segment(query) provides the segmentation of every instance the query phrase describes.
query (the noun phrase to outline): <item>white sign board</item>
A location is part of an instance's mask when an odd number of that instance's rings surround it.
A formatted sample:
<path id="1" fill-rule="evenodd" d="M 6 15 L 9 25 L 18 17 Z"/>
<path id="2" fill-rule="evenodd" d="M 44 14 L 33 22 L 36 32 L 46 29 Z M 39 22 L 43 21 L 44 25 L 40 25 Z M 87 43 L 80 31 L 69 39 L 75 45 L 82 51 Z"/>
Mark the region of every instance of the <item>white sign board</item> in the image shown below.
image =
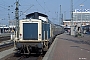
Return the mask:
<path id="1" fill-rule="evenodd" d="M 75 9 L 75 12 L 90 12 L 90 9 Z"/>
<path id="2" fill-rule="evenodd" d="M 44 21 L 47 21 L 47 18 L 45 17 L 39 16 L 39 20 L 40 19 Z"/>

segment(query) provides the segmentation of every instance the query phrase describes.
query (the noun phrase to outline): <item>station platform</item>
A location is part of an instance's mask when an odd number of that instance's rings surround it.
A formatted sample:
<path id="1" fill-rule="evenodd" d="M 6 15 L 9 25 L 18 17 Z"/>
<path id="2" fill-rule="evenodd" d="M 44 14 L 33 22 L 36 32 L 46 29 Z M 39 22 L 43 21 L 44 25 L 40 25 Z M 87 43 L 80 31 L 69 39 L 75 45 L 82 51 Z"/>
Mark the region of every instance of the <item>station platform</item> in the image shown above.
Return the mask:
<path id="1" fill-rule="evenodd" d="M 84 37 L 76 37 L 66 34 L 60 34 L 62 35 L 58 35 L 55 39 L 51 46 L 45 55 L 43 59 L 44 60 L 90 60 L 90 35 L 84 35 Z"/>

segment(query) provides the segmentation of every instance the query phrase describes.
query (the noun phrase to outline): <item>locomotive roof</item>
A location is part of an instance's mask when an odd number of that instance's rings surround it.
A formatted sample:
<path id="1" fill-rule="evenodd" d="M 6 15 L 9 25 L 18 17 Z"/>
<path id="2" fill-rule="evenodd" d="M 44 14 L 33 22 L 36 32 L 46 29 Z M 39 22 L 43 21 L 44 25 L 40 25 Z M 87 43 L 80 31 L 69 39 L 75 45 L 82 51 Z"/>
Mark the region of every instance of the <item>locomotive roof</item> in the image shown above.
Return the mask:
<path id="1" fill-rule="evenodd" d="M 33 12 L 35 13 L 31 13 L 25 16 L 27 17 L 34 16 L 32 15 L 38 14 L 39 16 L 48 17 L 47 15 L 37 12 Z"/>

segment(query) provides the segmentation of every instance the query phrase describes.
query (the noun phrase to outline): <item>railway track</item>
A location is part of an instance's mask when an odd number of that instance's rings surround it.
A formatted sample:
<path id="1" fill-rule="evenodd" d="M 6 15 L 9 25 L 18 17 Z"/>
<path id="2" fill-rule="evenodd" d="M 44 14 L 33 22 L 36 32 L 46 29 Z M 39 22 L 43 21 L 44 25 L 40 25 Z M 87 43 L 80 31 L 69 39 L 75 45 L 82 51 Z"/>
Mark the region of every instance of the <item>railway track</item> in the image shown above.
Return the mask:
<path id="1" fill-rule="evenodd" d="M 16 60 L 42 60 L 43 56 L 44 55 L 31 55 L 29 56 L 22 56 Z"/>
<path id="2" fill-rule="evenodd" d="M 11 45 L 10 46 L 3 48 L 0 49 L 0 52 L 10 49 L 14 47 L 15 46 Z"/>
<path id="3" fill-rule="evenodd" d="M 17 60 L 43 60 L 41 59 L 45 56 L 44 55 L 36 54 L 24 55 L 17 54 L 13 54 L 11 55 L 10 56 L 10 57 L 3 59 L 6 60 L 14 60 L 12 59 Z"/>
<path id="4" fill-rule="evenodd" d="M 4 33 L 0 34 L 0 52 L 8 49 L 12 47 L 13 47 L 13 41 L 10 40 L 11 37 L 9 36 L 12 34 L 8 33 Z"/>
<path id="5" fill-rule="evenodd" d="M 9 43 L 0 45 L 0 52 L 11 48 L 14 46 L 14 42 L 12 41 L 10 42 Z"/>
<path id="6" fill-rule="evenodd" d="M 0 36 L 0 43 L 3 41 L 10 40 L 10 36 Z"/>

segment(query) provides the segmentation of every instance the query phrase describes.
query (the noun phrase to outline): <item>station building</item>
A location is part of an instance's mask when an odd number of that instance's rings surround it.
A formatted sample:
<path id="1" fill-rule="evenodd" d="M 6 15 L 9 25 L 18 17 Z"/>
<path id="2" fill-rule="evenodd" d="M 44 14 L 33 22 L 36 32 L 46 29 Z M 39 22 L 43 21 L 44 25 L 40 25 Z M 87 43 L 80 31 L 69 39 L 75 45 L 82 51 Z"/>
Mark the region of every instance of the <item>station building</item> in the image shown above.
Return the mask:
<path id="1" fill-rule="evenodd" d="M 75 9 L 73 13 L 73 25 L 76 25 L 80 27 L 81 25 L 84 26 L 90 25 L 90 9 Z M 71 19 L 67 19 L 69 20 L 63 20 L 63 24 L 64 28 L 72 28 L 70 27 L 71 25 Z"/>
<path id="2" fill-rule="evenodd" d="M 82 26 L 90 25 L 90 9 L 81 9 L 83 10 L 79 9 L 75 9 L 75 11 L 73 13 L 73 18 L 74 24 L 75 26 L 77 24 L 79 27 L 82 22 Z"/>

